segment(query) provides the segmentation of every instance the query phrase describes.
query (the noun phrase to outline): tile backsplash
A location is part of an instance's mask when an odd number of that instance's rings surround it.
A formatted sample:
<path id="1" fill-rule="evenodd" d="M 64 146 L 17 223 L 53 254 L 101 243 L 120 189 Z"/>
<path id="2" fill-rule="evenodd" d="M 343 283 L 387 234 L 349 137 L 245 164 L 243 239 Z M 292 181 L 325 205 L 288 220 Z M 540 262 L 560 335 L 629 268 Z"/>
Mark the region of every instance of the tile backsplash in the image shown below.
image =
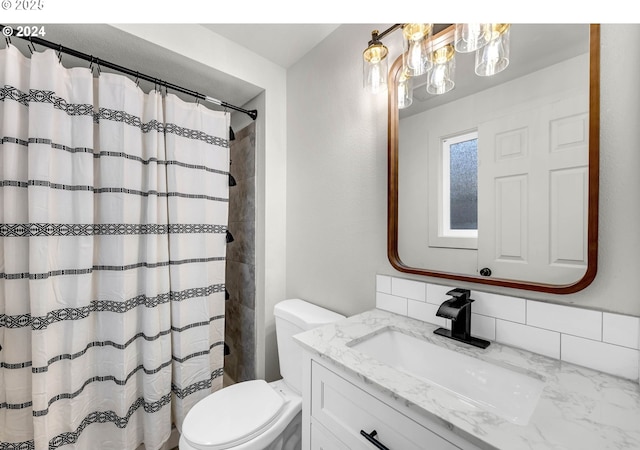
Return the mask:
<path id="1" fill-rule="evenodd" d="M 485 339 L 525 349 L 529 351 L 591 368 L 617 376 L 640 382 L 640 318 L 530 300 L 472 290 L 472 334 Z M 376 275 L 376 307 L 427 322 L 450 328 L 450 321 L 436 316 L 439 305 L 450 297 L 445 294 L 456 286 L 445 286 L 384 275 Z"/>

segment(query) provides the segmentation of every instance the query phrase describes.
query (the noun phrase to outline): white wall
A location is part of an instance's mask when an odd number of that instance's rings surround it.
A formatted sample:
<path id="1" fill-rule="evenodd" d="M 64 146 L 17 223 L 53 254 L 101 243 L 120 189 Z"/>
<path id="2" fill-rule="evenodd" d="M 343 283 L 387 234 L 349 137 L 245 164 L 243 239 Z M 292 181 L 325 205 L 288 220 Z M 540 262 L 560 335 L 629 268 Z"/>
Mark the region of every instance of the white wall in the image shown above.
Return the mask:
<path id="1" fill-rule="evenodd" d="M 386 98 L 365 95 L 362 86 L 362 70 L 361 55 L 375 25 L 342 25 L 287 72 L 287 296 L 302 298 L 340 313 L 350 315 L 373 307 L 375 303 L 374 284 L 376 271 L 390 267 L 386 261 Z"/>
<path id="2" fill-rule="evenodd" d="M 287 296 L 304 298 L 344 314 L 360 312 L 375 307 L 375 274 L 401 275 L 388 264 L 386 253 L 386 97 L 371 97 L 362 90 L 361 74 L 362 70 L 361 55 L 373 28 L 385 29 L 385 25 L 343 25 L 287 72 Z M 589 308 L 640 316 L 640 231 L 640 106 L 640 25 L 616 25 L 602 25 L 600 219 L 598 273 L 593 283 L 581 292 L 563 296 L 466 284 L 473 289 L 553 302 L 573 304 Z M 439 279 L 403 276 L 438 283 Z"/>

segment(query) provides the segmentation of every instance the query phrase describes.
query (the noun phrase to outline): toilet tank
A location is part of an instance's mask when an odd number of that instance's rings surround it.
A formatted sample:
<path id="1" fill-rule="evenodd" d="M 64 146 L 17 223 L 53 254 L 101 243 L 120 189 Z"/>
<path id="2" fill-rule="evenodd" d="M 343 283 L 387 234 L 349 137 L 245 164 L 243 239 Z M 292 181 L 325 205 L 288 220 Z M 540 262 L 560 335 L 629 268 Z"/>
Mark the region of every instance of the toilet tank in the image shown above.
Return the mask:
<path id="1" fill-rule="evenodd" d="M 291 338 L 296 334 L 343 319 L 344 316 L 300 299 L 290 299 L 279 302 L 274 309 L 280 369 L 281 374 L 284 380 L 296 393 L 300 394 L 302 387 L 302 348 Z"/>

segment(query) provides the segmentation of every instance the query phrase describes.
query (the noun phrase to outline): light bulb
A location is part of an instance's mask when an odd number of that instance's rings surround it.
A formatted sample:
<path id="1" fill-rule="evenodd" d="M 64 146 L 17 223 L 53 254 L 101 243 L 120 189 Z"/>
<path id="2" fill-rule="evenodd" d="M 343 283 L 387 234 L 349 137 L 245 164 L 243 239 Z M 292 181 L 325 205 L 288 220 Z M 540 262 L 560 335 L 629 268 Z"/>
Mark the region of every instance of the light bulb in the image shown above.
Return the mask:
<path id="1" fill-rule="evenodd" d="M 405 24 L 402 29 L 403 35 L 403 69 L 406 74 L 410 76 L 417 76 L 426 73 L 430 67 L 428 56 L 430 52 L 431 42 L 430 38 L 432 31 L 432 24 Z"/>
<path id="2" fill-rule="evenodd" d="M 509 57 L 510 49 L 509 40 L 510 28 L 509 24 L 492 24 L 491 29 L 491 39 L 488 44 L 476 52 L 475 65 L 475 71 L 478 76 L 492 76 L 504 70 L 509 64 Z"/>
<path id="3" fill-rule="evenodd" d="M 454 39 L 455 43 L 455 50 L 461 53 L 465 53 L 472 52 L 482 47 L 487 44 L 490 38 L 490 24 L 471 23 L 467 24 L 455 24 L 455 35 Z"/>
<path id="4" fill-rule="evenodd" d="M 408 107 L 412 105 L 413 99 L 413 87 L 412 78 L 404 73 L 399 76 L 398 82 L 398 108 L 403 109 Z"/>
<path id="5" fill-rule="evenodd" d="M 379 63 L 377 64 L 371 64 L 370 68 L 369 73 L 365 82 L 365 86 L 371 93 L 376 94 L 385 91 L 387 87 L 386 78 L 383 74 Z"/>
<path id="6" fill-rule="evenodd" d="M 427 93 L 439 95 L 452 90 L 455 86 L 454 78 L 455 74 L 455 52 L 452 44 L 448 44 L 438 49 L 430 54 L 430 59 L 434 65 L 428 75 L 428 80 L 426 88 Z"/>
<path id="7" fill-rule="evenodd" d="M 387 58 L 388 50 L 383 44 L 378 41 L 370 45 L 363 53 L 363 82 L 365 89 L 371 93 L 375 94 L 386 91 L 387 87 Z"/>
<path id="8" fill-rule="evenodd" d="M 423 56 L 422 41 L 410 41 L 409 46 L 407 53 L 407 67 L 411 73 L 418 75 L 425 72 L 423 68 L 425 59 Z"/>

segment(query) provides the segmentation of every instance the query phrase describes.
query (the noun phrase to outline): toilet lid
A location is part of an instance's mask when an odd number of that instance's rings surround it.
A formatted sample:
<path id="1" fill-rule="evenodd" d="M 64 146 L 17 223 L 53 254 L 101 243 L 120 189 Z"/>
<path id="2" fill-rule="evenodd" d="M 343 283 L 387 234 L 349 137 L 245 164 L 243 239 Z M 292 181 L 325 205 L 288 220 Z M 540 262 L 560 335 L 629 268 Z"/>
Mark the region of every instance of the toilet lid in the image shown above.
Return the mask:
<path id="1" fill-rule="evenodd" d="M 274 390 L 263 380 L 253 380 L 232 385 L 216 392 L 199 401 L 188 413 L 183 424 L 183 435 L 194 447 L 202 449 L 223 449 L 249 441 L 261 433 L 276 419 L 286 403 L 283 397 Z"/>

